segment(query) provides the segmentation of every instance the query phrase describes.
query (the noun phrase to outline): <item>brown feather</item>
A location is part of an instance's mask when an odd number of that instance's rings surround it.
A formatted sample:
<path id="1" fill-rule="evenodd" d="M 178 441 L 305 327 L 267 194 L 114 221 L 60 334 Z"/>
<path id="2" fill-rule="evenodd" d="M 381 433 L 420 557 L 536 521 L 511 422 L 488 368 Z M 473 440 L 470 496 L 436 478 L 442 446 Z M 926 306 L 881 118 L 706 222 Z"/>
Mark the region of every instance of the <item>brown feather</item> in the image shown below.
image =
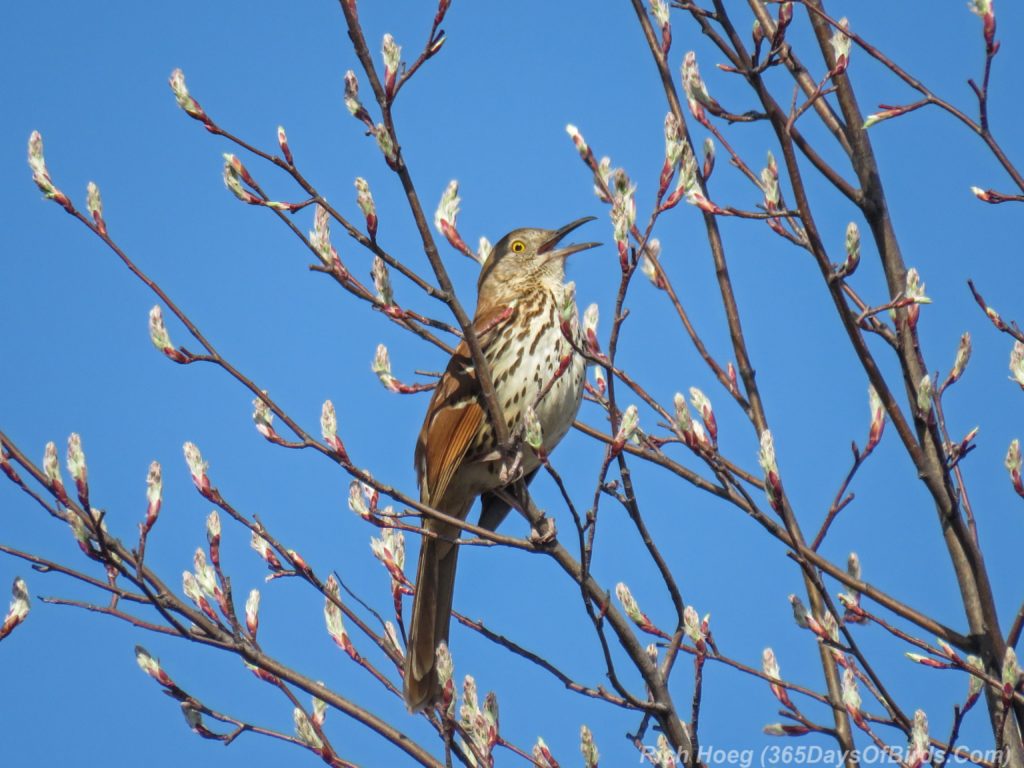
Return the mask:
<path id="1" fill-rule="evenodd" d="M 417 471 L 421 502 L 438 508 L 455 471 L 459 468 L 485 414 L 477 402 L 479 388 L 466 342 L 460 342 L 434 392 L 417 441 L 414 457 L 414 464 Z M 514 312 L 512 307 L 498 306 L 474 319 L 474 328 L 485 356 L 496 338 L 500 338 L 499 330 L 508 323 Z"/>
<path id="2" fill-rule="evenodd" d="M 479 388 L 468 346 L 462 341 L 455 351 L 433 394 L 417 443 L 414 458 L 422 502 L 452 517 L 465 519 L 476 496 L 459 487 L 459 472 L 474 458 L 468 454 L 487 416 L 478 401 Z M 436 648 L 442 642 L 447 642 L 452 606 L 458 549 L 452 542 L 461 533 L 456 526 L 424 517 L 423 527 L 442 538 L 422 537 L 405 666 L 405 701 L 410 710 L 419 711 L 430 705 L 439 693 L 436 669 Z M 475 317 L 474 327 L 485 356 L 514 314 L 514 307 L 498 306 Z"/>
<path id="3" fill-rule="evenodd" d="M 426 503 L 436 507 L 445 496 L 453 478 L 479 429 L 484 414 L 478 403 L 467 400 L 461 407 L 451 406 L 443 409 L 438 412 L 431 426 L 431 438 L 428 446 L 427 459 L 429 498 Z"/>
<path id="4" fill-rule="evenodd" d="M 569 354 L 569 368 L 560 367 L 562 350 L 571 351 L 562 334 L 558 314 L 568 306 L 564 283 L 564 260 L 571 254 L 597 246 L 593 242 L 558 247 L 563 238 L 593 217 L 585 217 L 555 230 L 524 228 L 513 230 L 495 244 L 480 272 L 474 329 L 493 379 L 495 396 L 499 398 L 504 424 L 510 431 L 532 403 L 544 435 L 544 451 L 550 451 L 570 428 L 583 394 L 585 363 L 580 356 Z M 500 459 L 493 429 L 482 398 L 472 358 L 465 343 L 459 344 L 433 394 L 414 452 L 421 502 L 453 518 L 464 520 L 479 495 L 482 499 L 481 525 L 496 528 L 508 511 L 508 506 L 496 491 L 501 488 Z M 411 710 L 418 711 L 433 705 L 440 693 L 435 650 L 448 638 L 460 527 L 424 517 L 420 556 L 405 661 L 404 699 Z M 536 454 L 522 451 L 522 469 L 528 476 L 540 466 Z M 578 323 L 570 323 L 576 338 L 580 343 Z M 545 378 L 552 381 L 551 389 L 543 389 Z"/>

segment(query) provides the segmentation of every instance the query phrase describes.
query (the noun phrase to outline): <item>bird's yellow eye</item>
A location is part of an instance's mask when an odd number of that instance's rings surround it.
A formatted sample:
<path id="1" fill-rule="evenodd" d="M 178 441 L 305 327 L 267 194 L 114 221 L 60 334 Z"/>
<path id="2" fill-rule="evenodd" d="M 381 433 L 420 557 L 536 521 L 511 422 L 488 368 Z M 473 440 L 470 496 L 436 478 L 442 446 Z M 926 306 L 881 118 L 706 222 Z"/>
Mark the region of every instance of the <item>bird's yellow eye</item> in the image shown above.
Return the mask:
<path id="1" fill-rule="evenodd" d="M 516 253 L 523 252 L 526 247 L 524 242 L 520 240 L 515 240 L 511 245 L 511 250 Z"/>

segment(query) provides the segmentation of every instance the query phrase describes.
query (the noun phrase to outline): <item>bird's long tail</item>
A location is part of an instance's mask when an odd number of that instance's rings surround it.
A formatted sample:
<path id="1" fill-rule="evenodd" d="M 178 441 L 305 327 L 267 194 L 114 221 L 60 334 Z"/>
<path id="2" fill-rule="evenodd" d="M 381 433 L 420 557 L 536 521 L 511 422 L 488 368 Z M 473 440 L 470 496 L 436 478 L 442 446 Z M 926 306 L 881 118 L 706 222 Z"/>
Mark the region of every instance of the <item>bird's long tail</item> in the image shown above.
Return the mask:
<path id="1" fill-rule="evenodd" d="M 404 677 L 404 695 L 406 704 L 413 713 L 429 707 L 440 694 L 436 665 L 436 650 L 441 641 L 447 643 L 459 546 L 444 539 L 424 536 L 422 540 L 417 572 L 416 587 L 408 636 Z M 458 530 L 450 526 L 442 526 L 454 530 L 436 532 L 442 536 L 458 537 Z M 436 528 L 428 520 L 427 528 Z"/>

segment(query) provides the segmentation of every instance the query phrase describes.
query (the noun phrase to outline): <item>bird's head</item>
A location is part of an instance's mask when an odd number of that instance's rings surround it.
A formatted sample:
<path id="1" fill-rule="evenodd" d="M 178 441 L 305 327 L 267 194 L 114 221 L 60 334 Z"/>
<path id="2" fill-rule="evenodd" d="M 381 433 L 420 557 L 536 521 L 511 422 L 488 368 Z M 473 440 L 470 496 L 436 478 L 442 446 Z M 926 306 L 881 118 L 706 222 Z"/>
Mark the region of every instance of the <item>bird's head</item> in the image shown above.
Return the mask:
<path id="1" fill-rule="evenodd" d="M 532 285 L 552 288 L 561 287 L 564 280 L 564 266 L 566 258 L 574 253 L 595 247 L 601 243 L 590 242 L 559 247 L 560 242 L 571 232 L 596 217 L 583 217 L 555 230 L 524 228 L 513 230 L 500 239 L 494 246 L 487 260 L 482 267 L 478 283 L 479 301 L 499 303 L 522 294 L 523 290 Z"/>

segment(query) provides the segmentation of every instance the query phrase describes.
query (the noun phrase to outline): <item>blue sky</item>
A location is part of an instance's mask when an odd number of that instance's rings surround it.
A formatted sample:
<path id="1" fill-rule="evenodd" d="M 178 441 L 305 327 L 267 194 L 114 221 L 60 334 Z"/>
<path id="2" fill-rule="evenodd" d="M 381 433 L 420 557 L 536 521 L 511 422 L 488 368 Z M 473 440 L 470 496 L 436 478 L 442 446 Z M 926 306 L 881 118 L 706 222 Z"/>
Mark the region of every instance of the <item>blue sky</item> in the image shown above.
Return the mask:
<path id="1" fill-rule="evenodd" d="M 252 429 L 249 397 L 213 368 L 175 366 L 151 349 L 145 318 L 155 299 L 96 239 L 36 192 L 23 158 L 29 131 L 41 130 L 54 181 L 80 204 L 89 179 L 100 185 L 111 235 L 190 313 L 221 351 L 313 431 L 324 398 L 337 403 L 341 435 L 357 464 L 412 492 L 412 447 L 427 399 L 386 393 L 368 367 L 378 342 L 389 344 L 396 376 L 412 382 L 414 369 L 439 369 L 445 361 L 306 267 L 312 257 L 272 215 L 236 202 L 220 183 L 221 152 L 233 150 L 178 111 L 165 81 L 180 66 L 195 97 L 223 126 L 270 150 L 278 123 L 285 126 L 298 164 L 331 201 L 356 218 L 353 178 L 367 177 L 377 200 L 382 244 L 424 274 L 429 270 L 396 180 L 342 103 L 342 75 L 356 66 L 336 4 L 243 2 L 176 2 L 172 12 L 146 4 L 37 2 L 10 7 L 0 37 L 5 119 L 0 126 L 1 248 L 0 427 L 33 457 L 78 431 L 88 454 L 92 495 L 114 533 L 130 541 L 144 512 L 145 468 L 155 458 L 165 467 L 165 507 L 147 558 L 174 585 L 202 537 L 209 506 L 193 491 L 180 453 L 186 439 L 201 446 L 216 484 L 240 509 L 257 514 L 321 573 L 337 570 L 358 593 L 384 610 L 389 604 L 387 576 L 369 553 L 371 533 L 345 506 L 348 478 L 320 457 L 275 449 Z M 563 129 L 569 121 L 639 184 L 638 208 L 645 217 L 661 165 L 665 99 L 628 3 L 455 3 L 445 24 L 449 42 L 401 94 L 396 116 L 407 162 L 429 212 L 450 179 L 459 179 L 463 202 L 458 228 L 470 244 L 520 226 L 556 227 L 581 215 L 599 216 L 579 237 L 612 242 L 608 217 Z M 938 111 L 926 111 L 871 129 L 906 262 L 920 270 L 934 304 L 922 309 L 921 340 L 929 367 L 949 370 L 961 332 L 974 336 L 975 357 L 944 403 L 953 434 L 981 426 L 977 449 L 964 466 L 1005 628 L 1018 607 L 1021 510 L 1001 463 L 1010 439 L 1024 436 L 1020 390 L 1006 378 L 1010 346 L 977 311 L 964 282 L 971 276 L 1003 315 L 1024 320 L 1021 216 L 1012 204 L 988 207 L 970 197 L 970 185 L 1015 191 L 979 141 Z M 135 666 L 131 647 L 142 641 L 186 689 L 217 709 L 290 731 L 290 707 L 232 658 L 38 601 L 26 624 L 0 645 L 5 755 L 13 766 L 103 757 L 110 766 L 316 764 L 290 747 L 247 735 L 225 750 L 189 734 L 176 708 Z M 786 486 L 805 531 L 815 531 L 848 465 L 850 440 L 863 443 L 868 424 L 866 379 L 854 360 L 812 261 L 757 222 L 724 220 L 722 231 Z M 739 513 L 634 462 L 640 505 L 676 571 L 687 602 L 708 613 L 721 651 L 755 666 L 765 645 L 774 646 L 787 679 L 821 688 L 815 642 L 794 626 L 785 596 L 802 588 L 798 572 L 780 546 Z M 933 509 L 891 431 L 853 485 L 858 498 L 837 522 L 822 551 L 839 562 L 856 549 L 868 580 L 956 628 L 965 626 Z M 461 558 L 456 606 L 594 685 L 602 681 L 599 651 L 575 591 L 548 560 L 499 549 L 469 549 Z M 576 765 L 579 724 L 591 726 L 607 766 L 638 760 L 625 738 L 637 719 L 567 693 L 537 669 L 456 628 L 452 642 L 457 674 L 473 673 L 483 691 L 498 687 L 504 736 L 525 747 L 542 735 L 564 765 Z M 978 75 L 983 60 L 980 23 L 961 3 L 918 2 L 893 4 L 829 3 L 830 10 L 970 114 L 975 110 L 965 78 Z M 755 471 L 757 439 L 694 354 L 663 296 L 638 277 L 620 359 L 663 402 L 694 385 L 716 402 L 722 452 Z M 315 593 L 281 580 L 262 589 L 264 647 L 425 740 L 430 735 L 329 642 Z M 710 257 L 697 211 L 682 204 L 659 224 L 664 262 L 707 343 L 719 360 L 731 359 Z M 705 675 L 702 744 L 760 750 L 762 725 L 779 719 L 767 685 L 711 665 Z M 945 734 L 966 680 L 910 665 L 901 646 L 870 628 L 857 630 L 906 711 L 926 707 L 936 733 Z M 655 622 L 668 623 L 671 608 L 624 514 L 604 500 L 594 572 L 608 587 L 625 580 Z M 991 108 L 992 127 L 1012 157 L 1024 157 L 1018 126 L 1024 117 L 1012 75 L 1024 66 L 1021 7 L 1002 2 Z M 0 483 L 1 542 L 78 564 L 73 538 L 7 483 Z M 712 95 L 737 112 L 754 105 L 689 22 L 674 16 L 673 71 L 694 48 Z M 370 43 L 390 31 L 412 59 L 430 27 L 429 3 L 361 3 Z M 569 264 L 581 305 L 599 303 L 605 340 L 619 271 L 613 248 L 605 247 Z M 553 455 L 579 505 L 588 505 L 602 448 L 573 433 Z M 327 726 L 343 756 L 365 766 L 409 764 L 384 742 L 331 712 Z M 850 69 L 864 108 L 913 100 L 907 89 L 855 49 Z M 224 556 L 238 594 L 261 584 L 263 573 L 241 530 L 226 526 Z M 851 210 L 843 199 L 813 181 L 819 227 L 838 261 Z M 715 202 L 751 209 L 760 199 L 720 153 L 710 190 Z M 80 586 L 0 558 L 0 586 L 23 574 L 33 595 L 87 596 Z M 727 135 L 756 169 L 775 144 L 764 125 L 736 125 Z M 864 260 L 853 284 L 873 304 L 886 299 L 874 251 L 865 236 Z M 476 266 L 447 248 L 443 255 L 465 304 L 472 305 Z M 300 199 L 286 177 L 246 157 L 250 169 L 274 198 Z M 368 277 L 369 257 L 338 235 L 341 257 L 360 277 Z M 978 710 L 963 728 L 966 743 L 988 745 L 988 726 Z M 398 302 L 435 313 L 441 311 L 396 277 Z M 692 683 L 684 658 L 672 690 L 685 712 Z M 541 505 L 560 510 L 551 483 L 540 481 L 535 492 Z M 806 50 L 809 28 L 798 11 L 791 38 Z M 582 419 L 603 427 L 597 407 L 584 405 Z M 875 345 L 887 373 L 896 372 L 892 357 Z M 786 102 L 791 88 L 779 74 L 773 80 Z M 820 76 L 821 61 L 808 50 L 803 59 Z M 185 330 L 170 322 L 171 338 L 185 344 Z"/>

